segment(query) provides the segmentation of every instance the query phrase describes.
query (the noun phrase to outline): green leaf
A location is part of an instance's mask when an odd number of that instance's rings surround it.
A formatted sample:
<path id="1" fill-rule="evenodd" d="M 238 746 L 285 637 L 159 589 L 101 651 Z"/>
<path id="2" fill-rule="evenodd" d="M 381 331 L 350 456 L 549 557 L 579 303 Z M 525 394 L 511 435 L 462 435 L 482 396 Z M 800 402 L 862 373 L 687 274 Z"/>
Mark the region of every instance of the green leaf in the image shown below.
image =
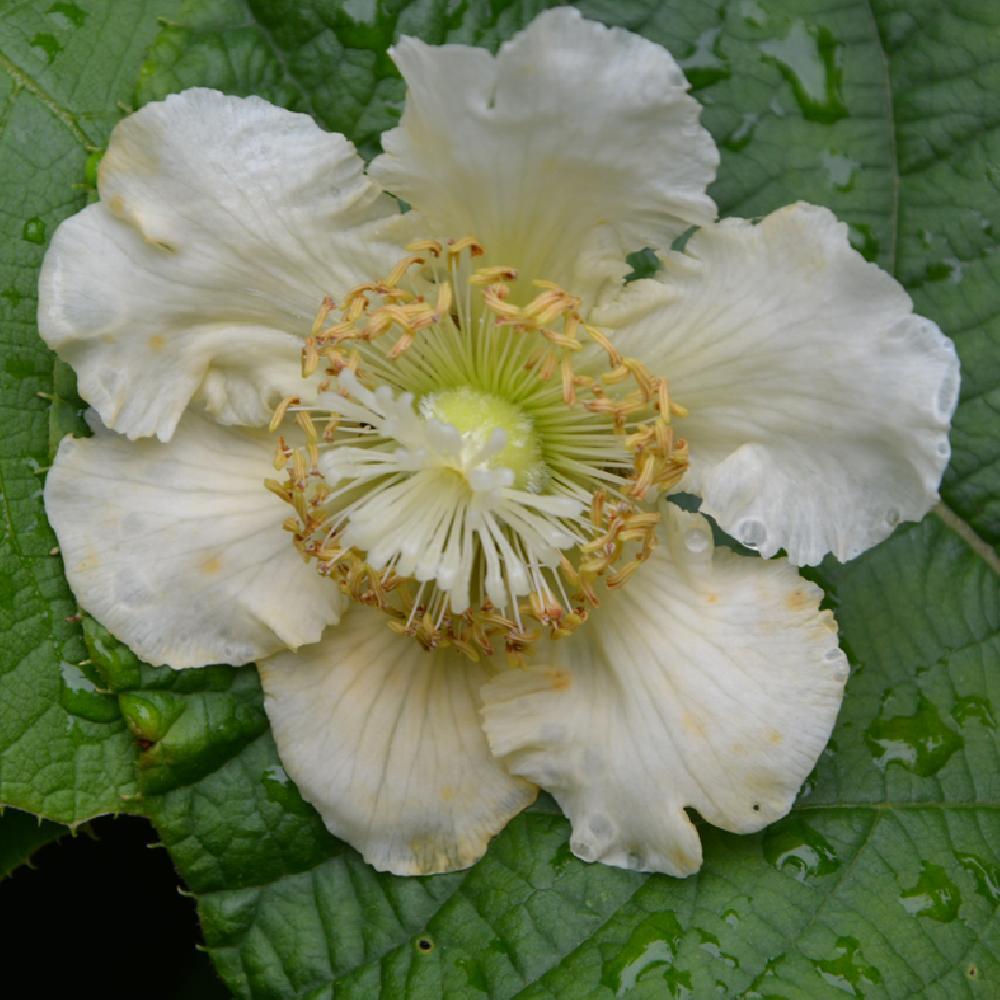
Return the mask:
<path id="1" fill-rule="evenodd" d="M 498 835 L 484 861 L 466 873 L 408 880 L 376 873 L 328 832 L 285 775 L 267 729 L 253 669 L 171 672 L 144 667 L 94 623 L 86 623 L 86 654 L 77 629 L 52 618 L 38 626 L 42 640 L 77 643 L 71 663 L 88 656 L 93 688 L 112 689 L 134 739 L 145 808 L 198 902 L 210 955 L 234 993 L 249 997 L 495 997 L 732 996 L 806 998 L 988 995 L 1000 974 L 1000 747 L 997 730 L 1000 605 L 994 546 L 1000 537 L 1000 429 L 996 420 L 1000 290 L 993 253 L 1000 213 L 996 42 L 1000 12 L 990 0 L 846 0 L 834 6 L 817 0 L 587 0 L 585 14 L 628 27 L 668 47 L 684 64 L 723 156 L 713 194 L 723 214 L 758 216 L 798 198 L 828 205 L 850 224 L 855 246 L 905 282 L 920 309 L 956 339 L 965 376 L 943 495 L 948 506 L 845 567 L 829 561 L 813 573 L 835 609 L 854 670 L 834 737 L 790 816 L 757 836 L 735 837 L 702 824 L 705 870 L 684 881 L 583 864 L 569 853 L 567 824 L 546 799 Z M 384 52 L 399 32 L 493 47 L 532 18 L 542 2 L 403 0 L 188 0 L 151 46 L 136 83 L 136 104 L 195 83 L 262 95 L 347 133 L 369 157 L 400 111 L 403 89 Z M 20 95 L 63 140 L 77 179 L 84 172 L 80 130 L 96 143 L 114 116 L 110 92 L 54 72 L 35 27 L 19 29 L 14 52 L 46 86 Z M 43 465 L 49 437 L 78 420 L 71 388 L 58 389 L 50 416 L 31 393 L 50 389 L 47 356 L 30 337 L 31 306 L 17 314 L 35 380 L 19 397 L 5 381 L 2 400 L 27 454 Z M 12 180 L 53 208 L 44 225 L 83 204 L 83 194 L 52 199 L 70 167 L 54 156 Z M 15 236 L 26 243 L 17 294 L 32 294 L 41 236 L 32 210 Z M 135 68 L 137 45 L 124 33 L 103 43 L 117 86 Z M 58 705 L 51 648 L 28 675 L 48 713 Z M 68 123 L 46 101 L 69 108 L 76 93 L 92 95 Z M 108 697 L 82 687 L 92 716 L 108 712 Z M 70 720 L 121 735 L 122 721 Z M 60 772 L 50 789 L 79 789 L 78 778 Z M 46 582 L 72 608 L 56 568 Z M 50 566 L 39 543 L 31 570 Z M 25 516 L 43 524 L 36 495 Z M 12 760 L 38 759 L 39 749 L 16 751 Z"/>
<path id="2" fill-rule="evenodd" d="M 900 532 L 864 558 L 846 566 L 829 563 L 816 572 L 838 614 L 854 671 L 835 736 L 790 816 L 757 836 L 735 837 L 702 825 L 706 867 L 692 880 L 640 875 L 576 861 L 569 852 L 567 822 L 546 802 L 517 818 L 494 841 L 486 858 L 469 872 L 426 878 L 398 878 L 376 873 L 328 833 L 288 780 L 266 730 L 203 726 L 224 677 L 232 678 L 234 709 L 260 703 L 252 671 L 154 672 L 173 692 L 170 721 L 151 725 L 179 765 L 150 760 L 156 793 L 146 796 L 147 809 L 186 882 L 197 895 L 206 943 L 221 974 L 238 996 L 287 997 L 342 996 L 567 996 L 662 995 L 833 997 L 849 985 L 860 994 L 896 996 L 967 994 L 970 980 L 996 981 L 1000 893 L 1000 749 L 997 738 L 1000 595 L 993 571 L 939 521 L 931 519 Z M 214 763 L 199 779 L 190 781 L 187 761 L 199 756 Z M 135 726 L 147 725 L 147 708 L 133 714 L 124 696 L 125 712 Z"/>
<path id="3" fill-rule="evenodd" d="M 218 765 L 194 782 L 183 766 L 157 765 L 146 806 L 198 900 L 207 944 L 227 983 L 240 996 L 499 996 L 730 995 L 795 997 L 961 995 L 997 977 L 1000 825 L 995 675 L 1000 597 L 987 542 L 996 540 L 995 430 L 976 407 L 982 387 L 995 389 L 997 290 L 990 280 L 987 215 L 998 207 L 984 187 L 997 179 L 966 164 L 991 156 L 989 35 L 974 23 L 990 16 L 985 3 L 949 13 L 925 3 L 923 16 L 866 4 L 775 4 L 743 0 L 718 8 L 692 3 L 585 3 L 585 13 L 641 32 L 679 54 L 724 156 L 714 194 L 724 214 L 761 215 L 797 198 L 827 204 L 849 222 L 858 249 L 907 281 L 923 311 L 956 334 L 968 374 L 955 437 L 956 460 L 944 491 L 954 509 L 907 530 L 847 567 L 830 562 L 814 573 L 836 609 L 855 673 L 835 735 L 791 816 L 758 836 L 737 838 L 703 826 L 706 866 L 698 877 L 681 882 L 580 863 L 568 851 L 566 823 L 550 805 L 529 810 L 497 837 L 484 861 L 467 873 L 413 880 L 380 875 L 329 835 L 286 777 L 268 733 L 245 727 L 241 744 L 191 722 L 175 721 L 162 734 L 179 759 L 210 758 Z M 425 4 L 360 5 L 251 3 L 246 6 L 196 3 L 157 41 L 139 87 L 141 101 L 194 82 L 265 95 L 346 131 L 369 157 L 401 107 L 402 88 L 381 53 L 400 31 L 491 46 L 533 15 L 535 8 Z M 962 279 L 923 290 L 933 253 L 961 249 Z M 180 697 L 178 720 L 205 718 L 215 692 L 191 690 Z M 980 214 L 937 212 L 932 204 L 970 205 Z M 241 672 L 241 703 L 250 708 L 252 675 Z M 935 239 L 918 247 L 911 234 L 929 226 Z M 937 100 L 940 114 L 925 119 L 920 107 Z"/>
<path id="4" fill-rule="evenodd" d="M 0 222 L 0 333 L 3 363 L 0 373 L 0 492 L 3 506 L 0 527 L 0 629 L 5 637 L 0 654 L 0 801 L 71 825 L 103 812 L 121 810 L 136 791 L 133 744 L 111 697 L 101 694 L 88 667 L 75 602 L 65 583 L 52 532 L 45 522 L 41 496 L 44 473 L 61 434 L 80 426 L 72 373 L 64 365 L 53 370 L 53 358 L 38 338 L 35 323 L 37 273 L 47 242 L 60 220 L 84 206 L 87 151 L 102 142 L 119 113 L 115 102 L 129 94 L 144 51 L 158 30 L 154 12 L 170 12 L 171 3 L 136 2 L 125 5 L 54 3 L 5 5 L 0 15 L 0 170 L 7 194 Z"/>
<path id="5" fill-rule="evenodd" d="M 42 847 L 56 840 L 68 832 L 66 827 L 43 820 L 18 810 L 9 809 L 0 814 L 0 879 L 4 878 L 23 865 L 29 863 L 32 856 Z"/>

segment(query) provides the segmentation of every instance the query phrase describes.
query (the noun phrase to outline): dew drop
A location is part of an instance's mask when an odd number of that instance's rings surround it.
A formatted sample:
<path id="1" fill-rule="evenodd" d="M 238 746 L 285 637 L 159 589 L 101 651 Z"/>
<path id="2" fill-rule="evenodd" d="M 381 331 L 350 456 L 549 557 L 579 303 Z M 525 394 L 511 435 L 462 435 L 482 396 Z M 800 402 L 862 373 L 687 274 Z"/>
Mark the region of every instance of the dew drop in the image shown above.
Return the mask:
<path id="1" fill-rule="evenodd" d="M 689 529 L 684 536 L 684 542 L 689 551 L 696 553 L 704 552 L 709 546 L 710 540 L 706 532 L 696 529 Z"/>
<path id="2" fill-rule="evenodd" d="M 671 994 L 676 995 L 682 991 L 692 989 L 690 973 L 676 967 L 675 962 L 677 951 L 684 932 L 673 911 L 662 911 L 647 916 L 635 928 L 622 948 L 603 963 L 601 983 L 618 997 L 625 996 L 641 984 L 647 984 L 655 990 L 664 982 Z"/>
<path id="3" fill-rule="evenodd" d="M 45 242 L 46 232 L 46 227 L 44 222 L 41 218 L 36 216 L 29 219 L 24 223 L 22 230 L 22 237 L 25 241 L 41 245 Z"/>
<path id="4" fill-rule="evenodd" d="M 63 708 L 73 715 L 95 722 L 104 723 L 116 721 L 119 717 L 118 702 L 113 695 L 102 693 L 81 666 L 63 662 L 60 666 L 60 688 L 59 701 Z"/>
<path id="5" fill-rule="evenodd" d="M 64 49 L 62 45 L 55 36 L 49 33 L 39 33 L 34 36 L 30 42 L 31 47 L 39 49 L 44 53 L 48 64 L 51 65 L 59 53 Z"/>
<path id="6" fill-rule="evenodd" d="M 830 124 L 846 116 L 847 110 L 841 93 L 842 73 L 840 62 L 841 45 L 826 27 L 808 27 L 803 20 L 795 20 L 785 38 L 761 43 L 762 60 L 776 66 L 789 84 L 805 118 L 809 120 Z"/>
<path id="7" fill-rule="evenodd" d="M 957 697 L 951 713 L 956 722 L 963 726 L 968 720 L 973 719 L 977 720 L 985 727 L 992 730 L 996 728 L 996 719 L 992 705 L 987 698 L 975 695 Z"/>
<path id="8" fill-rule="evenodd" d="M 821 834 L 798 817 L 793 816 L 766 829 L 764 834 L 762 848 L 765 858 L 773 867 L 804 883 L 829 874 L 837 870 L 841 863 L 832 846 Z"/>
<path id="9" fill-rule="evenodd" d="M 62 21 L 65 28 L 77 28 L 82 26 L 88 17 L 88 13 L 71 0 L 59 0 L 59 2 L 53 3 L 46 12 L 56 20 Z"/>
<path id="10" fill-rule="evenodd" d="M 1000 902 L 1000 866 L 989 864 L 973 854 L 967 853 L 960 853 L 955 855 L 956 859 L 962 867 L 973 875 L 976 885 L 976 891 L 982 896 L 995 908 Z"/>
<path id="11" fill-rule="evenodd" d="M 860 253 L 868 261 L 873 262 L 877 261 L 880 250 L 880 245 L 873 232 L 871 226 L 861 223 L 849 225 L 849 237 L 852 247 Z"/>
<path id="12" fill-rule="evenodd" d="M 588 825 L 590 830 L 598 839 L 607 840 L 613 835 L 614 827 L 608 817 L 601 815 L 592 816 L 588 821 Z"/>
<path id="13" fill-rule="evenodd" d="M 838 989 L 856 996 L 863 996 L 864 992 L 861 987 L 863 982 L 873 985 L 881 985 L 882 979 L 880 972 L 865 960 L 858 940 L 852 937 L 839 937 L 836 942 L 836 953 L 832 958 L 815 961 L 814 966 L 821 976 L 831 985 Z"/>
<path id="14" fill-rule="evenodd" d="M 730 134 L 720 142 L 723 146 L 733 152 L 737 152 L 745 148 L 752 140 L 756 126 L 760 119 L 760 114 L 748 112 L 743 114 L 740 123 Z"/>
<path id="15" fill-rule="evenodd" d="M 763 522 L 755 519 L 746 519 L 739 524 L 736 531 L 738 539 L 745 545 L 752 548 L 760 548 L 766 543 L 767 537 L 767 532 Z"/>
<path id="16" fill-rule="evenodd" d="M 820 161 L 827 173 L 829 185 L 834 189 L 841 192 L 850 192 L 853 188 L 856 175 L 861 166 L 860 162 L 848 156 L 831 151 L 823 151 L 820 155 Z"/>
<path id="17" fill-rule="evenodd" d="M 900 893 L 899 900 L 904 909 L 911 915 L 924 917 L 940 922 L 951 922 L 958 914 L 961 898 L 957 886 L 950 880 L 942 867 L 924 862 L 916 884 Z"/>
<path id="18" fill-rule="evenodd" d="M 701 928 L 695 928 L 696 932 L 701 942 L 701 949 L 707 953 L 713 958 L 723 963 L 731 968 L 738 968 L 740 964 L 738 960 L 733 956 L 722 951 L 719 938 L 715 935 Z"/>
<path id="19" fill-rule="evenodd" d="M 886 717 L 884 709 L 868 728 L 865 737 L 865 742 L 877 767 L 884 772 L 890 764 L 895 763 L 921 776 L 929 776 L 937 773 L 958 749 L 964 746 L 964 738 L 945 724 L 934 705 L 922 694 L 918 696 L 917 709 L 913 714 Z"/>
<path id="20" fill-rule="evenodd" d="M 728 60 L 722 52 L 720 45 L 721 25 L 705 30 L 699 35 L 691 52 L 678 61 L 694 91 L 728 78 L 731 72 Z"/>
<path id="21" fill-rule="evenodd" d="M 955 405 L 958 390 L 958 375 L 949 375 L 940 385 L 935 401 L 939 416 L 949 418 Z M 942 438 L 942 443 L 947 444 L 947 438 Z"/>
<path id="22" fill-rule="evenodd" d="M 739 12 L 747 23 L 755 27 L 761 27 L 766 23 L 767 17 L 766 11 L 754 0 L 740 0 L 738 7 Z"/>

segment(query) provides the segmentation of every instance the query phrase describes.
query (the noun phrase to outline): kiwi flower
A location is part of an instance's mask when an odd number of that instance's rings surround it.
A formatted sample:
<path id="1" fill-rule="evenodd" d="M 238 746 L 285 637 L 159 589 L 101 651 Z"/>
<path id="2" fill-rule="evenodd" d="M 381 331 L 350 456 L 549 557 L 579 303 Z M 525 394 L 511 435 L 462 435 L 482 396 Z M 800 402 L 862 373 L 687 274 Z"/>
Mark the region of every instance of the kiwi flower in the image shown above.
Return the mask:
<path id="1" fill-rule="evenodd" d="M 707 191 L 719 158 L 675 60 L 658 45 L 559 8 L 544 13 L 498 52 L 403 39 L 391 52 L 408 86 L 404 115 L 367 171 L 350 142 L 267 102 L 195 88 L 145 107 L 117 125 L 101 165 L 98 200 L 58 228 L 41 273 L 39 324 L 43 338 L 76 369 L 80 393 L 92 408 L 93 438 L 63 440 L 45 488 L 46 504 L 78 602 L 148 662 L 179 668 L 257 661 L 278 752 L 287 771 L 329 826 L 377 868 L 403 874 L 443 872 L 473 864 L 497 831 L 544 787 L 572 822 L 571 850 L 582 859 L 682 876 L 699 869 L 702 846 L 686 808 L 728 831 L 752 832 L 785 814 L 829 737 L 848 672 L 832 615 L 794 566 L 853 557 L 931 507 L 949 454 L 948 429 L 959 382 L 954 348 L 893 279 L 850 248 L 846 228 L 825 209 L 796 203 L 757 222 L 717 218 Z M 654 277 L 625 283 L 628 253 L 653 247 L 663 265 Z M 759 556 L 716 547 L 707 514 Z M 667 497 L 697 493 L 703 513 L 687 513 Z M 682 252 L 669 248 L 694 226 Z"/>

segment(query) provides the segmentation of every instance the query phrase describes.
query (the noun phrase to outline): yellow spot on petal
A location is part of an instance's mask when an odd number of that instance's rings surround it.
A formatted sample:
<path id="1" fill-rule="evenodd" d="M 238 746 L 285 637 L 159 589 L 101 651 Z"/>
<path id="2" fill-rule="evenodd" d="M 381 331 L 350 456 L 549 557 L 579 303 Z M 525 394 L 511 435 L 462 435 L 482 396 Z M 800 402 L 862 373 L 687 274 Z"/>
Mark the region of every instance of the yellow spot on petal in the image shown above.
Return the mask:
<path id="1" fill-rule="evenodd" d="M 150 349 L 157 352 L 162 350 L 166 342 L 165 338 L 161 335 L 154 335 L 149 338 L 148 343 Z"/>
<path id="2" fill-rule="evenodd" d="M 124 200 L 120 195 L 114 195 L 108 200 L 107 205 L 110 212 L 115 216 L 122 219 L 126 215 Z"/>
<path id="3" fill-rule="evenodd" d="M 218 556 L 213 556 L 203 562 L 200 567 L 201 571 L 207 575 L 216 575 L 220 570 L 222 565 L 221 560 Z"/>
<path id="4" fill-rule="evenodd" d="M 454 787 L 450 786 L 444 786 L 439 793 L 442 800 L 446 802 L 450 801 L 456 796 L 456 791 Z"/>
<path id="5" fill-rule="evenodd" d="M 781 733 L 775 729 L 770 729 L 768 732 L 768 739 L 771 744 L 776 746 L 781 744 L 783 741 L 783 737 Z"/>
<path id="6" fill-rule="evenodd" d="M 809 607 L 811 602 L 809 596 L 802 589 L 796 589 L 790 593 L 786 599 L 786 606 L 790 611 L 797 612 Z"/>
<path id="7" fill-rule="evenodd" d="M 569 689 L 572 683 L 572 679 L 569 671 L 561 668 L 553 668 L 546 671 L 546 676 L 549 681 L 550 689 L 554 691 L 564 691 Z"/>
<path id="8" fill-rule="evenodd" d="M 96 553 L 92 553 L 88 555 L 76 565 L 75 570 L 80 573 L 93 571 L 99 564 L 99 560 Z"/>
<path id="9" fill-rule="evenodd" d="M 706 594 L 705 599 L 707 603 L 712 604 L 717 603 L 719 599 L 719 594 L 712 592 Z"/>
<path id="10" fill-rule="evenodd" d="M 685 712 L 681 721 L 683 728 L 688 732 L 700 735 L 704 735 L 704 727 L 700 719 L 696 716 L 689 712 Z"/>

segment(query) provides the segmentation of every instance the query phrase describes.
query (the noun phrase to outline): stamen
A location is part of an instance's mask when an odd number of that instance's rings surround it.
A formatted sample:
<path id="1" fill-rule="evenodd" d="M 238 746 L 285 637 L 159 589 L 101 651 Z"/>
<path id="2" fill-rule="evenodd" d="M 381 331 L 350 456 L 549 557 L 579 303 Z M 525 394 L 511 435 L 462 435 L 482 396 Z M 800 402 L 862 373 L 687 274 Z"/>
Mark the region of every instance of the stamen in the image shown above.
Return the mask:
<path id="1" fill-rule="evenodd" d="M 659 514 L 648 507 L 658 494 L 677 485 L 687 468 L 687 444 L 676 437 L 670 420 L 687 412 L 670 398 L 667 381 L 618 351 L 602 331 L 582 319 L 580 300 L 549 280 L 532 280 L 536 293 L 526 302 L 512 290 L 519 272 L 503 265 L 472 266 L 486 251 L 474 236 L 447 241 L 417 240 L 385 278 L 349 290 L 339 306 L 325 297 L 303 347 L 302 371 L 314 391 L 281 400 L 270 426 L 275 431 L 293 412 L 295 426 L 278 438 L 273 465 L 287 480 L 264 484 L 296 512 L 283 523 L 299 551 L 355 601 L 381 609 L 393 631 L 413 637 L 427 649 L 450 645 L 471 659 L 495 655 L 501 643 L 510 663 L 521 664 L 543 628 L 553 639 L 572 634 L 599 602 L 598 584 L 622 587 L 654 549 Z M 433 263 L 446 257 L 447 270 Z"/>

